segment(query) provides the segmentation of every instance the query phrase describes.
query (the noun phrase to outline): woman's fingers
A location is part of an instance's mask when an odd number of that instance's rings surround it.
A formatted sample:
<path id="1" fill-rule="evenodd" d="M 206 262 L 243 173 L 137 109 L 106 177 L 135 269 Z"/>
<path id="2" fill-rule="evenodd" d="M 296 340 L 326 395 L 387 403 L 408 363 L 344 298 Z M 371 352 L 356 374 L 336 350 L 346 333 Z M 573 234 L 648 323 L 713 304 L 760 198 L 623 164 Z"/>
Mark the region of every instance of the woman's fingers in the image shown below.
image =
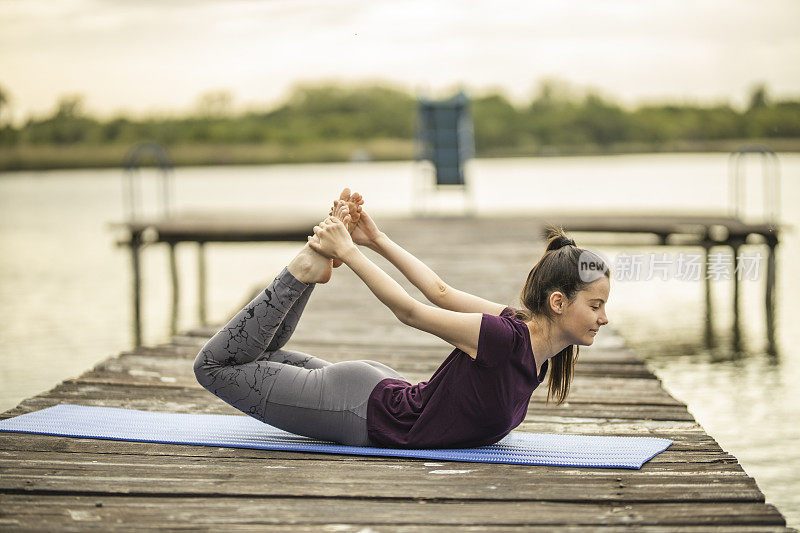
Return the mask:
<path id="1" fill-rule="evenodd" d="M 334 216 L 329 216 L 318 224 L 313 227 L 314 234 L 318 237 L 329 229 L 334 227 L 340 225 L 344 226 L 343 222 L 338 218 Z M 346 214 L 345 218 L 346 220 L 350 217 Z"/>

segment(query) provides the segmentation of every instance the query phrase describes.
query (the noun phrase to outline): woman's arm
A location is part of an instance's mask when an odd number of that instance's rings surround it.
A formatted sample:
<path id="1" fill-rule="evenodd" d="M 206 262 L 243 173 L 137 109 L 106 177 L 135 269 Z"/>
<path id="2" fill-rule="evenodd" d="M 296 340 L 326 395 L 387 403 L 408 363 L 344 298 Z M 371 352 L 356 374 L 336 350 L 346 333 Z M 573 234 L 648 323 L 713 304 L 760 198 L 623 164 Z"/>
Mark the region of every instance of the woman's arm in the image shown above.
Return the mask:
<path id="1" fill-rule="evenodd" d="M 414 299 L 395 281 L 361 252 L 353 243 L 343 224 L 334 217 L 322 222 L 314 230 L 319 242 L 310 238 L 309 243 L 312 249 L 330 257 L 337 257 L 356 273 L 381 302 L 389 308 L 402 323 L 435 335 L 475 358 L 477 353 L 478 339 L 482 317 L 482 313 L 461 313 L 433 307 L 421 303 Z"/>
<path id="2" fill-rule="evenodd" d="M 475 358 L 477 353 L 478 340 L 482 317 L 482 313 L 466 313 L 437 308 L 419 302 L 410 296 L 400 285 L 368 258 L 355 246 L 340 259 L 360 277 L 381 302 L 391 309 L 402 323 L 437 336 Z"/>
<path id="3" fill-rule="evenodd" d="M 393 241 L 384 233 L 379 231 L 373 220 L 362 210 L 359 224 L 353 234 L 353 238 L 357 243 L 365 245 L 388 260 L 413 284 L 419 289 L 431 303 L 448 310 L 467 313 L 483 313 L 499 315 L 506 306 L 479 297 L 454 288 L 445 283 L 435 272 L 412 254 Z"/>

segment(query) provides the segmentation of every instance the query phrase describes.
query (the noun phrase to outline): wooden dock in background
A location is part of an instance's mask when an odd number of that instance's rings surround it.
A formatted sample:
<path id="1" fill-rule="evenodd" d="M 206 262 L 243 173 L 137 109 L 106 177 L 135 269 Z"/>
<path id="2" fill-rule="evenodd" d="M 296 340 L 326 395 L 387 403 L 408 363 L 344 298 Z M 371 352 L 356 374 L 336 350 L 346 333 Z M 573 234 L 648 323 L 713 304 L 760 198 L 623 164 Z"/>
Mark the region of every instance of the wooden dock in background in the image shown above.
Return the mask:
<path id="1" fill-rule="evenodd" d="M 141 323 L 141 254 L 144 247 L 153 244 L 167 244 L 171 283 L 171 311 L 170 332 L 177 335 L 180 278 L 176 257 L 176 246 L 181 243 L 197 244 L 198 253 L 198 323 L 206 326 L 206 274 L 205 245 L 209 243 L 296 241 L 304 242 L 320 218 L 312 213 L 300 213 L 290 210 L 258 213 L 198 211 L 185 211 L 150 219 L 111 223 L 112 228 L 126 230 L 126 235 L 117 241 L 117 245 L 127 247 L 131 252 L 133 317 L 132 329 L 135 346 L 142 346 Z M 776 354 L 775 329 L 775 285 L 777 279 L 775 253 L 782 227 L 770 222 L 745 222 L 736 217 L 694 214 L 670 215 L 665 214 L 627 215 L 556 213 L 549 216 L 539 213 L 525 218 L 507 219 L 502 223 L 520 225 L 525 228 L 556 223 L 570 232 L 613 233 L 619 235 L 645 234 L 655 237 L 659 245 L 696 246 L 703 250 L 703 269 L 707 268 L 710 250 L 718 245 L 732 249 L 733 271 L 737 271 L 739 263 L 739 249 L 746 244 L 762 244 L 766 246 L 765 321 L 769 353 Z M 734 297 L 732 302 L 734 319 L 733 333 L 734 349 L 741 350 L 740 276 L 734 276 Z M 706 336 L 708 345 L 713 345 L 712 319 L 711 280 L 706 276 L 705 286 L 707 325 Z M 451 219 L 448 224 L 452 228 L 459 226 L 474 227 L 468 216 L 459 220 Z M 394 220 L 394 226 L 405 226 L 406 220 Z M 482 221 L 492 227 L 493 222 Z"/>
<path id="2" fill-rule="evenodd" d="M 676 442 L 637 470 L 470 463 L 84 439 L 0 432 L 0 529 L 4 531 L 162 529 L 290 531 L 551 531 L 556 530 L 739 531 L 790 531 L 778 509 L 766 502 L 754 479 L 699 426 L 683 403 L 669 395 L 638 355 L 630 351 L 613 331 L 603 329 L 593 347 L 581 350 L 569 401 L 561 406 L 545 405 L 546 386 L 534 392 L 527 417 L 516 431 L 664 437 Z M 61 403 L 108 406 L 158 411 L 244 415 L 201 388 L 194 378 L 192 363 L 200 348 L 222 325 L 185 331 L 164 344 L 138 347 L 109 359 L 79 377 L 29 399 L 0 417 L 7 418 Z M 375 359 L 392 366 L 414 382 L 428 379 L 451 349 L 430 335 L 402 326 L 345 266 L 336 270 L 330 284 L 317 286 L 288 348 L 306 351 L 328 360 Z M 515 304 L 523 280 L 542 251 L 540 228 L 523 219 L 424 219 L 384 225 L 386 231 L 454 285 L 499 302 Z M 389 270 L 413 294 L 420 296 L 396 271 Z M 265 273 L 262 289 L 277 272 Z M 387 262 L 370 253 L 382 267 Z"/>

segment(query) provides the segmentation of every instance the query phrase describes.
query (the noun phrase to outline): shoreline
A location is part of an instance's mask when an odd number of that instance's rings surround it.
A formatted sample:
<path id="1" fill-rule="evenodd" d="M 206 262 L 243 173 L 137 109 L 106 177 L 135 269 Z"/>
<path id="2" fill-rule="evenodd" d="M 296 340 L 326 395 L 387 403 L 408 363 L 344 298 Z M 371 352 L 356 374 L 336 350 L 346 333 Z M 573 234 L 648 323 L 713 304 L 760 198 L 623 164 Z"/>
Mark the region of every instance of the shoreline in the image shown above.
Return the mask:
<path id="1" fill-rule="evenodd" d="M 379 161 L 408 161 L 414 159 L 414 142 L 407 139 L 374 139 L 367 141 L 334 141 L 291 146 L 272 143 L 248 144 L 214 144 L 202 143 L 168 146 L 175 167 L 194 166 L 298 164 Z M 509 147 L 478 150 L 475 158 L 544 157 L 618 155 L 660 153 L 728 153 L 746 144 L 761 144 L 777 152 L 800 152 L 800 138 L 784 139 L 740 139 L 713 141 L 677 141 L 666 143 L 648 143 L 626 142 L 602 146 L 594 144 L 554 146 L 531 144 Z M 94 168 L 118 168 L 131 145 L 29 145 L 0 148 L 0 172 Z"/>

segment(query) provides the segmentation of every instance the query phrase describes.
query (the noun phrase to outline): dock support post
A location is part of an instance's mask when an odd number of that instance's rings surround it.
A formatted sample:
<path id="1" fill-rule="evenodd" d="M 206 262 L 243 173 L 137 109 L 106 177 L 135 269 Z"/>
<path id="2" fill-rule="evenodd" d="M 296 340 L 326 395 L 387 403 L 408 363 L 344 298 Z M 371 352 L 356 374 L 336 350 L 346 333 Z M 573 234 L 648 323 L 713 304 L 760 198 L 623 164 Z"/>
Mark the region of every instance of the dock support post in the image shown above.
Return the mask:
<path id="1" fill-rule="evenodd" d="M 705 295 L 705 343 L 708 348 L 713 348 L 715 343 L 713 323 L 713 310 L 711 288 L 711 281 L 708 270 L 709 255 L 713 242 L 706 237 L 702 244 L 704 251 L 703 271 Z"/>
<path id="2" fill-rule="evenodd" d="M 775 253 L 778 240 L 777 236 L 773 235 L 767 238 L 768 249 L 767 264 L 767 275 L 765 293 L 765 308 L 766 325 L 768 345 L 767 350 L 768 354 L 773 355 L 777 355 L 777 348 L 775 338 L 775 295 L 776 273 L 776 262 Z"/>
<path id="3" fill-rule="evenodd" d="M 741 237 L 729 238 L 729 243 L 732 249 L 733 257 L 733 279 L 734 283 L 733 306 L 733 348 L 736 353 L 741 352 L 742 348 L 741 327 L 739 308 L 740 308 L 740 284 L 739 261 L 739 250 L 744 241 Z"/>
<path id="4" fill-rule="evenodd" d="M 142 233 L 139 231 L 131 231 L 130 245 L 132 265 L 132 273 L 133 277 L 132 284 L 133 316 L 133 335 L 134 347 L 139 348 L 142 344 L 141 321 L 141 284 L 140 261 L 139 251 L 142 241 Z"/>
<path id="5" fill-rule="evenodd" d="M 205 251 L 205 242 L 201 241 L 198 241 L 198 313 L 199 323 L 202 327 L 206 325 L 206 274 Z"/>
<path id="6" fill-rule="evenodd" d="M 179 283 L 177 269 L 176 254 L 176 250 L 177 243 L 173 242 L 169 242 L 169 259 L 171 279 L 172 289 L 171 314 L 170 325 L 170 335 L 173 336 L 177 334 L 177 326 L 179 310 Z"/>

